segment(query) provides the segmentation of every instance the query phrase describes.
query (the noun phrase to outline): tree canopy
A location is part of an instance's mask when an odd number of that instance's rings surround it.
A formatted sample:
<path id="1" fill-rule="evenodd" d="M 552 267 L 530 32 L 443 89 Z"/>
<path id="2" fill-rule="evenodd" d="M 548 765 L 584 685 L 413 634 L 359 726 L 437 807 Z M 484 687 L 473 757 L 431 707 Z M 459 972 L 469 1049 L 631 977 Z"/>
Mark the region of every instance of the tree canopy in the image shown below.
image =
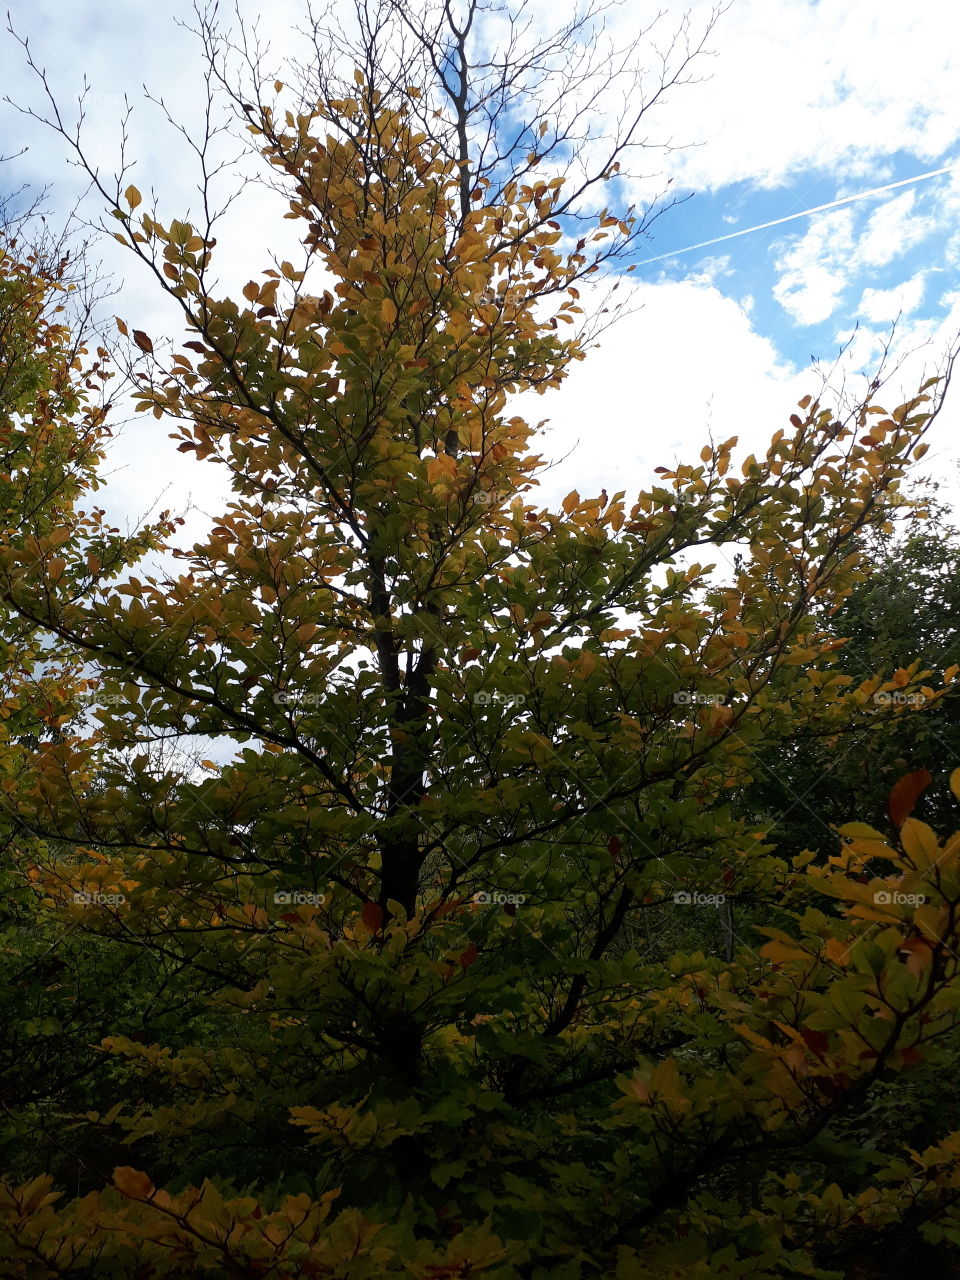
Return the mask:
<path id="1" fill-rule="evenodd" d="M 931 777 L 915 769 L 894 786 L 882 830 L 858 820 L 856 795 L 829 851 L 778 849 L 744 801 L 763 761 L 805 732 L 827 740 L 937 711 L 957 675 L 898 652 L 893 670 L 847 670 L 835 620 L 870 588 L 866 535 L 883 527 L 944 395 L 944 378 L 889 411 L 870 397 L 846 412 L 806 395 L 760 457 L 734 458 L 737 438 L 711 444 L 639 493 L 568 494 L 556 512 L 536 504 L 535 429 L 510 408 L 514 393 L 556 387 L 584 352 L 582 289 L 644 220 L 630 210 L 585 212 L 536 153 L 465 164 L 454 83 L 451 134 L 422 107 L 427 87 L 386 75 L 370 27 L 352 90 L 285 109 L 234 88 L 241 115 L 299 230 L 303 260 L 264 267 L 233 297 L 217 289 L 212 225 L 168 218 L 122 175 L 109 205 L 116 234 L 181 308 L 187 337 L 165 343 L 121 316 L 138 408 L 169 424 L 180 451 L 229 471 L 233 498 L 202 541 L 182 550 L 169 512 L 125 537 L 89 501 L 108 428 L 108 352 L 77 350 L 39 306 L 57 285 L 11 255 L 0 297 L 23 374 L 4 405 L 0 586 L 6 622 L 67 658 L 51 669 L 39 648 L 10 652 L 0 754 L 9 878 L 37 918 L 85 940 L 78 997 L 101 1028 L 89 1085 L 45 1080 L 62 1111 L 56 1174 L 76 1165 L 76 1196 L 42 1169 L 22 1181 L 26 1135 L 52 1132 L 21 1081 L 9 1092 L 14 1174 L 0 1183 L 0 1236 L 12 1276 L 489 1276 L 498 1279 L 844 1275 L 852 1260 L 914 1231 L 935 1251 L 955 1245 L 958 1132 L 938 1128 L 922 1151 L 891 1128 L 864 1145 L 863 1119 L 899 1075 L 932 1062 L 956 1029 L 960 835 L 942 835 L 910 815 Z M 738 909 L 726 948 L 704 947 L 705 920 L 728 902 Z M 194 744 L 229 746 L 228 762 L 193 764 Z M 96 975 L 120 985 L 131 963 L 136 998 L 96 990 Z M 170 572 L 142 569 L 146 553 L 167 552 Z M 710 562 L 724 546 L 742 552 L 731 570 Z"/>

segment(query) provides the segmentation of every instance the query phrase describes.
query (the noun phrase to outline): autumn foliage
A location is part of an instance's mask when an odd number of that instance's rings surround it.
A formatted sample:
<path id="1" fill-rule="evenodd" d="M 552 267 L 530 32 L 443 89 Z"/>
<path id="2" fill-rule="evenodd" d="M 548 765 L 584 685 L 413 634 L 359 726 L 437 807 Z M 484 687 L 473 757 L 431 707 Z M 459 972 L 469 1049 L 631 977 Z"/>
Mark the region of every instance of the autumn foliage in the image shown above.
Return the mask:
<path id="1" fill-rule="evenodd" d="M 922 450 L 933 382 L 892 412 L 866 402 L 844 418 L 808 396 L 763 456 L 734 460 L 735 438 L 712 445 L 635 497 L 569 494 L 555 513 L 535 504 L 534 430 L 508 407 L 513 392 L 556 387 L 583 350 L 574 323 L 603 238 L 630 225 L 606 211 L 578 242 L 554 216 L 563 181 L 530 177 L 489 204 L 482 177 L 464 199 L 459 166 L 410 121 L 416 94 L 381 101 L 358 74 L 357 94 L 297 114 L 250 108 L 250 127 L 302 230 L 303 262 L 263 270 L 234 300 L 212 289 L 213 237 L 186 221 L 163 222 L 131 185 L 114 210 L 118 234 L 179 303 L 190 335 L 176 350 L 121 318 L 135 348 L 138 408 L 170 424 L 178 449 L 230 470 L 234 499 L 177 575 L 126 571 L 175 535 L 168 515 L 127 540 L 84 507 L 108 416 L 89 400 L 107 353 L 57 366 L 3 405 L 5 441 L 26 459 L 4 471 L 0 574 L 6 619 L 70 655 L 70 668 L 43 673 L 45 733 L 27 741 L 15 718 L 37 687 L 39 651 L 23 652 L 7 674 L 0 768 L 9 859 L 40 914 L 157 963 L 183 1014 L 168 1043 L 129 1023 L 98 1039 L 97 1105 L 64 1119 L 64 1146 L 83 1152 L 84 1195 L 46 1175 L 0 1185 L 0 1248 L 9 1277 L 489 1277 L 494 1280 L 837 1276 L 859 1252 L 906 1230 L 933 1246 L 957 1242 L 960 1132 L 915 1150 L 894 1131 L 875 1134 L 868 1161 L 854 1121 L 877 1091 L 918 1069 L 955 1025 L 960 989 L 960 835 L 941 837 L 910 815 L 930 775 L 907 777 L 890 798 L 890 830 L 842 826 L 833 858 L 784 860 L 736 803 L 761 751 L 812 725 L 828 738 L 907 713 L 899 701 L 878 713 L 875 693 L 900 689 L 933 706 L 956 677 L 910 666 L 858 683 L 833 667 L 839 642 L 816 627 L 813 604 L 835 607 L 868 572 L 856 544 Z M 706 894 L 728 899 L 736 934 L 731 960 L 698 942 Z M 231 747 L 229 763 L 188 764 L 157 746 L 208 738 Z M 689 562 L 695 548 L 747 548 L 734 570 Z M 33 347 L 56 351 L 57 333 L 39 321 Z"/>

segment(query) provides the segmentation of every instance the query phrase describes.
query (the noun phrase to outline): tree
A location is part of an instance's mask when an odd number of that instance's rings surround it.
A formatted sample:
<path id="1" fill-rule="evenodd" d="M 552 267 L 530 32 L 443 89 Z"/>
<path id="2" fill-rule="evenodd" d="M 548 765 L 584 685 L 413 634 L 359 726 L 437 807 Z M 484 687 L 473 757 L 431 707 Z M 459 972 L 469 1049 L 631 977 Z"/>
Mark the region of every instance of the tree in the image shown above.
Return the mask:
<path id="1" fill-rule="evenodd" d="M 4 1246 L 22 1275 L 487 1275 L 500 1278 L 826 1274 L 849 1246 L 915 1225 L 936 1247 L 955 1238 L 955 1133 L 914 1160 L 891 1135 L 868 1169 L 842 1122 L 954 1028 L 957 993 L 957 846 L 909 817 L 917 779 L 898 792 L 890 836 L 853 822 L 833 859 L 781 859 L 728 800 L 749 783 L 755 755 L 809 723 L 827 732 L 869 722 L 878 688 L 942 699 L 918 667 L 859 681 L 839 671 L 816 609 L 837 607 L 868 571 L 857 546 L 887 508 L 943 396 L 934 380 L 892 413 L 866 401 L 842 417 L 807 396 L 765 454 L 731 472 L 732 438 L 636 497 L 569 494 L 555 513 L 527 501 L 540 461 L 528 451 L 533 430 L 506 407 L 513 391 L 557 385 L 584 343 L 559 327 L 578 312 L 577 284 L 636 223 L 604 210 L 580 241 L 564 241 L 561 179 L 498 182 L 475 165 L 466 207 L 459 155 L 417 118 L 424 91 L 399 81 L 383 90 L 359 67 L 354 92 L 283 115 L 254 97 L 249 127 L 303 227 L 304 260 L 267 269 L 233 300 L 214 291 L 210 227 L 160 219 L 122 175 L 113 212 L 121 238 L 181 305 L 191 338 L 168 357 L 138 328 L 140 408 L 174 421 L 181 450 L 230 468 L 235 499 L 177 576 L 116 579 L 115 565 L 173 534 L 169 520 L 109 548 L 67 491 L 31 513 L 21 477 L 10 479 L 13 519 L 0 540 L 0 583 L 9 611 L 97 664 L 100 726 L 5 754 L 14 824 L 66 851 L 32 856 L 33 882 L 57 917 L 189 975 L 213 1022 L 192 1021 L 172 1046 L 111 1034 L 101 1045 L 122 1074 L 122 1092 L 76 1120 L 148 1157 L 101 1173 L 111 1189 L 56 1208 L 49 1178 L 2 1187 Z M 740 943 L 729 962 L 697 952 L 644 960 L 635 942 L 647 914 L 665 905 L 692 914 L 723 893 L 767 903 L 786 925 Z M 237 744 L 232 761 L 200 773 L 157 760 L 155 744 L 210 738 Z M 692 548 L 746 543 L 751 553 L 725 582 L 675 560 Z M 335 287 L 306 292 L 320 265 Z"/>
<path id="2" fill-rule="evenodd" d="M 902 774 L 936 767 L 937 762 L 960 764 L 956 690 L 930 708 L 923 697 L 894 689 L 873 694 L 877 723 L 825 738 L 800 730 L 788 750 L 762 756 L 755 781 L 743 797 L 742 812 L 768 815 L 770 836 L 781 849 L 795 853 L 806 847 L 824 853 L 833 843 L 831 825 L 843 821 L 850 795 L 861 797 L 861 812 L 875 822 L 883 822 L 889 790 Z M 921 667 L 934 670 L 952 666 L 960 659 L 957 531 L 933 481 L 890 504 L 899 507 L 901 519 L 894 528 L 873 530 L 864 543 L 864 553 L 873 568 L 868 579 L 858 584 L 836 612 L 821 615 L 823 629 L 843 643 L 837 654 L 837 669 L 859 680 L 882 670 L 888 677 L 919 660 Z M 924 792 L 921 803 L 925 817 L 935 826 L 946 826 L 951 820 L 953 801 L 944 778 Z"/>
<path id="3" fill-rule="evenodd" d="M 3 1167 L 16 1177 L 32 1176 L 39 1158 L 54 1175 L 78 1186 L 84 1180 L 63 1130 L 64 1119 L 91 1108 L 91 1078 L 108 1077 L 107 1089 L 115 1088 L 116 1070 L 95 1045 L 119 1025 L 134 1033 L 158 995 L 156 966 L 147 955 L 123 964 L 115 947 L 38 909 L 30 875 L 37 876 L 36 861 L 53 852 L 35 831 L 14 816 L 12 802 L 25 761 L 81 724 L 93 685 L 82 656 L 4 606 L 0 620 L 0 741 L 4 768 L 0 782 L 0 979 L 4 992 L 4 1037 L 0 1053 L 0 1138 Z M 89 362 L 91 312 L 102 295 L 101 283 L 86 261 L 83 247 L 41 226 L 37 206 L 6 218 L 0 227 L 0 483 L 5 528 L 22 517 L 22 533 L 60 541 L 65 522 L 74 522 L 74 498 L 97 487 L 112 373 L 102 347 Z M 121 572 L 128 566 L 104 529 L 103 561 L 109 572 Z M 80 521 L 89 536 L 97 526 L 98 513 Z M 140 545 L 130 544 L 131 558 L 139 557 Z M 53 846 L 61 857 L 70 852 L 66 846 Z"/>

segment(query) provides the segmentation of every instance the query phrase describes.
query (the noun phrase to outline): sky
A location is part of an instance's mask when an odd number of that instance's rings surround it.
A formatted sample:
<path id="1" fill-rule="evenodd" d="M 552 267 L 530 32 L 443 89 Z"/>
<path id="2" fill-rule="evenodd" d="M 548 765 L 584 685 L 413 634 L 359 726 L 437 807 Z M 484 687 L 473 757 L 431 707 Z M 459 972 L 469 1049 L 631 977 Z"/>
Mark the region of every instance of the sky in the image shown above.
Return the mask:
<path id="1" fill-rule="evenodd" d="M 697 459 L 705 440 L 740 434 L 744 454 L 764 443 L 788 418 L 800 396 L 821 388 L 812 360 L 831 366 L 842 348 L 848 377 L 870 377 L 896 318 L 893 352 L 905 360 L 889 391 L 890 409 L 939 367 L 960 331 L 960 167 L 960 92 L 960 43 L 947 38 L 953 7 L 944 0 L 733 0 L 718 17 L 689 73 L 648 114 L 651 149 L 640 158 L 647 177 L 627 183 L 629 196 L 642 204 L 666 181 L 683 202 L 655 222 L 619 292 L 631 309 L 573 369 L 561 391 L 519 397 L 516 410 L 549 423 L 536 448 L 557 464 L 542 478 L 539 499 L 553 506 L 573 487 L 583 496 L 625 488 L 629 499 L 654 480 L 653 467 Z M 197 120 L 203 64 L 188 5 L 136 0 L 38 0 L 13 7 L 13 23 L 48 76 L 66 116 L 85 78 L 89 86 L 86 147 L 106 172 L 115 169 L 125 94 L 134 105 L 127 145 L 138 187 L 158 190 L 166 217 L 181 216 L 193 198 L 191 154 L 157 106 L 143 100 L 144 83 L 177 120 Z M 111 450 L 109 483 L 98 496 L 111 514 L 129 523 L 162 506 L 189 514 L 184 537 L 195 539 L 226 499 L 225 470 L 179 455 L 166 426 L 145 414 L 126 427 Z M 64 213 L 86 186 L 61 138 L 7 104 L 0 104 L 0 154 L 28 149 L 0 169 L 3 187 L 47 187 L 50 212 Z M 218 250 L 223 279 L 238 290 L 290 230 L 267 193 L 247 187 L 242 211 Z M 181 337 L 176 315 L 135 262 L 105 240 L 102 260 L 123 286 L 110 308 L 153 336 Z M 4 33 L 0 55 L 6 94 L 22 107 L 49 109 L 17 43 Z M 937 423 L 921 473 L 951 479 L 957 469 L 957 391 Z M 649 86 L 688 9 L 668 0 L 637 52 Z M 279 60 L 304 46 L 295 29 L 305 13 L 299 0 L 272 0 L 264 28 Z M 630 0 L 607 14 L 609 38 L 624 41 L 657 16 L 654 6 Z M 529 0 L 536 30 L 551 30 L 570 8 L 550 0 Z M 809 216 L 803 211 L 941 169 L 948 171 Z M 690 4 L 688 30 L 694 42 L 709 24 L 710 4 Z M 251 21 L 261 6 L 240 0 L 240 14 Z M 599 145 L 607 120 L 597 115 L 591 141 Z M 698 249 L 690 247 L 744 230 L 749 233 Z M 747 230 L 797 213 L 805 215 L 763 230 Z M 625 103 L 636 108 L 641 87 Z"/>

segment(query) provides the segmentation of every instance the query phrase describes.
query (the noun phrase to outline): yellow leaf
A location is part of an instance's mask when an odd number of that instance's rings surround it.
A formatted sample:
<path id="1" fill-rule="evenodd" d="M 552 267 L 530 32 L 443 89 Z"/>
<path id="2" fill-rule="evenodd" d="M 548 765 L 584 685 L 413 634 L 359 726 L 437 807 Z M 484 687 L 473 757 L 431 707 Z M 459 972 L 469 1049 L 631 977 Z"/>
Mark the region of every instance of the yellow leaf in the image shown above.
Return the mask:
<path id="1" fill-rule="evenodd" d="M 129 185 L 124 193 L 126 201 L 131 209 L 135 209 L 141 202 L 142 198 L 140 193 L 134 185 Z"/>
<path id="2" fill-rule="evenodd" d="M 48 566 L 48 572 L 51 579 L 55 581 L 62 577 L 65 570 L 65 559 L 60 558 L 49 561 Z"/>
<path id="3" fill-rule="evenodd" d="M 583 650 L 575 664 L 576 675 L 580 678 L 586 679 L 592 673 L 596 666 L 596 657 L 590 650 Z"/>
<path id="4" fill-rule="evenodd" d="M 809 961 L 811 958 L 810 954 L 795 947 L 791 947 L 780 941 L 772 941 L 761 947 L 760 954 L 773 963 L 801 960 Z"/>
<path id="5" fill-rule="evenodd" d="M 573 490 L 563 499 L 562 506 L 563 510 L 566 514 L 570 514 L 579 505 L 580 497 L 578 491 Z"/>
<path id="6" fill-rule="evenodd" d="M 939 853 L 939 843 L 935 834 L 930 827 L 916 819 L 907 817 L 900 830 L 900 838 L 904 850 L 918 868 L 927 868 Z"/>
<path id="7" fill-rule="evenodd" d="M 682 1091 L 683 1083 L 675 1060 L 669 1058 L 656 1065 L 650 1077 L 650 1083 L 658 1099 L 666 1103 L 672 1111 L 682 1112 L 689 1110 L 692 1104 Z"/>
<path id="8" fill-rule="evenodd" d="M 857 821 L 844 824 L 838 827 L 838 831 L 841 836 L 853 840 L 873 840 L 884 842 L 885 838 L 882 834 L 866 823 Z"/>
<path id="9" fill-rule="evenodd" d="M 124 337 L 129 336 L 129 331 L 125 322 L 118 317 L 115 318 L 118 330 Z"/>
<path id="10" fill-rule="evenodd" d="M 388 325 L 392 325 L 396 322 L 397 316 L 397 308 L 390 298 L 385 297 L 382 301 L 381 306 L 381 315 L 384 321 Z"/>
<path id="11" fill-rule="evenodd" d="M 297 637 L 301 644 L 305 644 L 309 642 L 316 633 L 318 629 L 317 625 L 312 623 L 306 623 L 297 628 Z"/>
<path id="12" fill-rule="evenodd" d="M 960 767 L 952 771 L 950 775 L 949 784 L 951 791 L 956 799 L 960 800 Z"/>
<path id="13" fill-rule="evenodd" d="M 21 1202 L 21 1212 L 25 1214 L 32 1214 L 48 1205 L 59 1198 L 56 1192 L 49 1192 L 51 1181 L 48 1175 L 43 1175 L 20 1187 L 17 1192 Z"/>
<path id="14" fill-rule="evenodd" d="M 257 301 L 260 295 L 260 290 L 259 286 L 256 282 L 250 281 L 244 286 L 242 291 L 245 298 L 252 303 Z"/>

